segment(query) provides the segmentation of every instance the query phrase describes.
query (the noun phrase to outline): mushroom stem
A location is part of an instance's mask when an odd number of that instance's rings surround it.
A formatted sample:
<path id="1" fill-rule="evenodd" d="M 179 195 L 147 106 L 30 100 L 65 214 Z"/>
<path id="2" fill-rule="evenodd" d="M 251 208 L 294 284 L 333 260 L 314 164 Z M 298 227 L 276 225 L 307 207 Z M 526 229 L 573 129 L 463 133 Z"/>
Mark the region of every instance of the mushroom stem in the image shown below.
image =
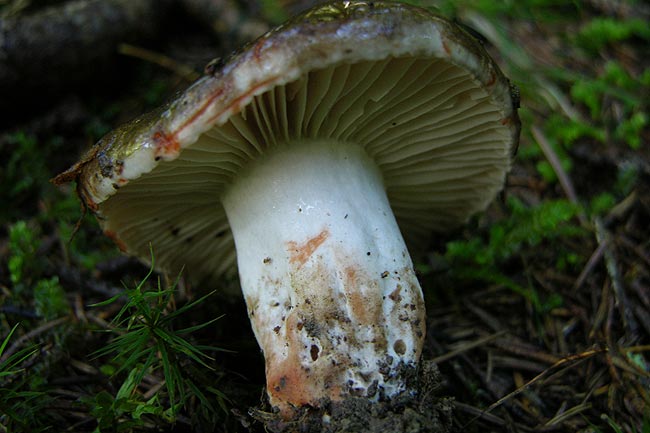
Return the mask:
<path id="1" fill-rule="evenodd" d="M 415 368 L 421 353 L 425 329 L 425 316 L 422 292 L 414 272 L 412 262 L 390 207 L 378 167 L 359 145 L 311 139 L 278 147 L 261 157 L 226 190 L 223 202 L 235 239 L 241 283 L 253 329 L 265 356 L 267 388 L 271 404 L 279 408 L 284 415 L 291 416 L 292 409 L 306 405 L 317 407 L 327 400 L 337 401 L 354 395 L 382 401 L 409 390 L 408 379 Z"/>

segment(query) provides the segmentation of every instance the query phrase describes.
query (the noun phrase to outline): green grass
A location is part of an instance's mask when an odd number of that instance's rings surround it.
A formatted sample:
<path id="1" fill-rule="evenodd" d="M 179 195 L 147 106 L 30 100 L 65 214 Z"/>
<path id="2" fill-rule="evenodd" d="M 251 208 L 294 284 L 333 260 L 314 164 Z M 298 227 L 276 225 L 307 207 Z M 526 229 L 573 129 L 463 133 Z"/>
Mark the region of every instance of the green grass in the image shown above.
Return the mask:
<path id="1" fill-rule="evenodd" d="M 38 352 L 38 347 L 29 346 L 16 351 L 8 356 L 4 356 L 14 334 L 19 325 L 17 324 L 10 331 L 0 345 L 0 431 L 4 432 L 23 431 L 45 431 L 44 421 L 40 411 L 50 403 L 48 396 L 42 392 L 33 389 L 34 382 L 38 379 L 34 374 L 29 372 L 24 366 L 34 359 Z"/>

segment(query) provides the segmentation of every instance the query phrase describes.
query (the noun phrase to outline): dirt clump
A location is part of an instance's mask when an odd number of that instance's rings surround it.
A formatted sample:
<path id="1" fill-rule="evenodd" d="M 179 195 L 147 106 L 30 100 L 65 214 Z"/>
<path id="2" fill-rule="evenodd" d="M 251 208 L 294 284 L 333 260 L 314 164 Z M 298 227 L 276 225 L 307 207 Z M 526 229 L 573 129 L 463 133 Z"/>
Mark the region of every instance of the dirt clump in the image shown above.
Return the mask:
<path id="1" fill-rule="evenodd" d="M 296 419 L 289 421 L 282 420 L 279 414 L 268 412 L 264 409 L 252 409 L 248 412 L 256 422 L 262 423 L 267 431 L 278 433 L 362 433 L 384 433 L 388 432 L 401 433 L 446 433 L 451 431 L 453 400 L 438 395 L 442 380 L 437 365 L 429 361 L 423 361 L 413 378 L 415 393 L 404 393 L 388 401 L 374 402 L 362 397 L 351 397 L 338 402 L 324 401 L 319 408 L 305 407 Z"/>

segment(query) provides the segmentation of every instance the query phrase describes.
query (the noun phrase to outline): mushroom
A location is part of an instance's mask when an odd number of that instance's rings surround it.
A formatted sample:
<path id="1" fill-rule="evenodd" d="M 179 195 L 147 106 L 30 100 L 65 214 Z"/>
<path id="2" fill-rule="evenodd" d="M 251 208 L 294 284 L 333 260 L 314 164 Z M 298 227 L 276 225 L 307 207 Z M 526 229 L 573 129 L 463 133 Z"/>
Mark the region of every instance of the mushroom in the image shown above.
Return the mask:
<path id="1" fill-rule="evenodd" d="M 146 259 L 153 244 L 157 263 L 172 270 L 185 266 L 191 275 L 218 277 L 237 267 L 251 323 L 265 358 L 269 402 L 288 418 L 297 408 L 357 397 L 385 401 L 412 390 L 408 379 L 417 368 L 425 333 L 425 306 L 407 246 L 418 252 L 434 232 L 445 232 L 486 207 L 502 187 L 520 136 L 516 92 L 479 42 L 465 30 L 435 13 L 404 4 L 384 2 L 343 1 L 317 6 L 268 33 L 220 64 L 207 69 L 206 75 L 161 109 L 132 121 L 104 137 L 80 162 L 54 180 L 58 183 L 75 179 L 81 199 L 97 216 L 105 233 L 124 251 Z"/>

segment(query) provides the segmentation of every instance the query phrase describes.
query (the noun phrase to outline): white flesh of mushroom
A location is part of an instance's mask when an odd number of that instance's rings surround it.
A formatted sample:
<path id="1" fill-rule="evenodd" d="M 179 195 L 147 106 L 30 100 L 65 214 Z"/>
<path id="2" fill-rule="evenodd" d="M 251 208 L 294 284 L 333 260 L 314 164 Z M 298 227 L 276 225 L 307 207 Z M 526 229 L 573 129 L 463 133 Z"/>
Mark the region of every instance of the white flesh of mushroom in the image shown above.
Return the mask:
<path id="1" fill-rule="evenodd" d="M 235 238 L 241 283 L 253 329 L 266 358 L 267 385 L 272 404 L 286 410 L 288 404 L 317 404 L 320 399 L 338 400 L 347 396 L 362 396 L 376 399 L 389 398 L 405 390 L 405 370 L 414 368 L 420 355 L 424 333 L 424 307 L 422 293 L 414 273 L 412 263 L 389 204 L 378 168 L 360 146 L 334 141 L 312 140 L 281 146 L 258 160 L 228 188 L 222 200 Z"/>

